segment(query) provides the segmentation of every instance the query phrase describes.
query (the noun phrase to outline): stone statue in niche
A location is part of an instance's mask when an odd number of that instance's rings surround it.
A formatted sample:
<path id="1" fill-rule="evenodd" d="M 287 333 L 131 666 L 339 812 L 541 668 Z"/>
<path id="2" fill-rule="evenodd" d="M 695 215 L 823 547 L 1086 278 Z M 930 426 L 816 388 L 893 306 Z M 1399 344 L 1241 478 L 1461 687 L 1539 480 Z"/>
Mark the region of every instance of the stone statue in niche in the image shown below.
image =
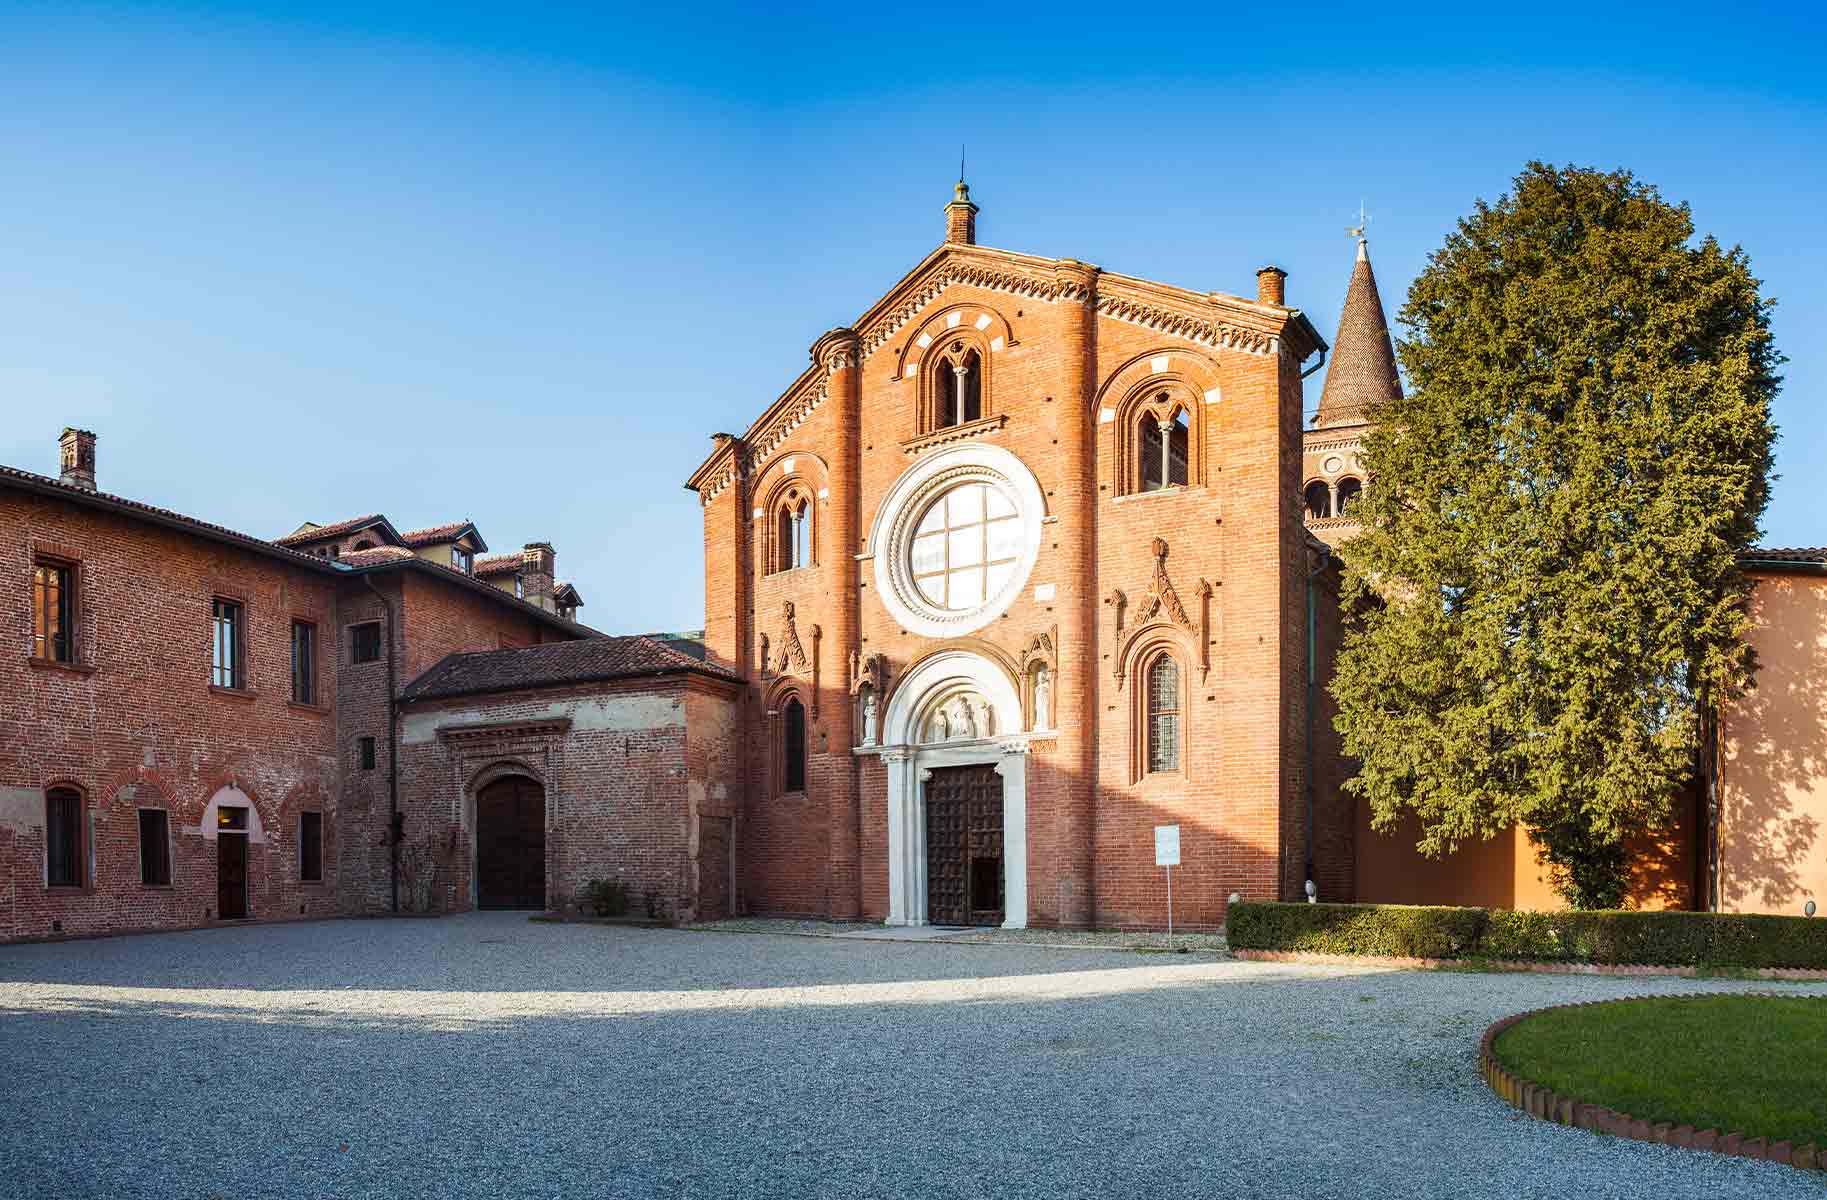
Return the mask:
<path id="1" fill-rule="evenodd" d="M 866 686 L 863 690 L 862 711 L 862 746 L 873 746 L 877 743 L 878 715 L 876 698 L 873 689 Z"/>
<path id="2" fill-rule="evenodd" d="M 1051 691 L 1050 672 L 1044 665 L 1035 669 L 1033 689 L 1033 706 L 1034 728 L 1038 730 L 1051 729 Z"/>
<path id="3" fill-rule="evenodd" d="M 993 729 L 993 710 L 984 697 L 976 693 L 961 693 L 951 697 L 932 711 L 924 727 L 924 740 L 929 743 L 972 739 L 991 736 Z"/>

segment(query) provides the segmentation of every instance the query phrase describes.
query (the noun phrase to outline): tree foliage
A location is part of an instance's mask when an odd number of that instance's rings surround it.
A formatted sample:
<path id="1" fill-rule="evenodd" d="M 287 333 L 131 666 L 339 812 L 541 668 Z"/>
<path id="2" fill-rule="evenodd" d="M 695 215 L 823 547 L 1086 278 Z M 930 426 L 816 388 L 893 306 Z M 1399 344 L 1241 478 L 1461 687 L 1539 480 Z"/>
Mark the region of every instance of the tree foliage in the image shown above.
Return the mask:
<path id="1" fill-rule="evenodd" d="M 1345 747 L 1362 765 L 1351 784 L 1384 832 L 1418 815 L 1422 851 L 1433 856 L 1520 823 L 1528 829 L 1563 894 L 1577 907 L 1616 907 L 1626 887 L 1629 837 L 1664 826 L 1695 758 L 1701 705 L 1739 692 L 1748 682 L 1746 583 L 1735 557 L 1754 540 L 1766 500 L 1774 437 L 1769 408 L 1779 384 L 1767 313 L 1745 253 L 1694 236 L 1690 212 L 1628 174 L 1530 164 L 1495 205 L 1482 202 L 1432 256 L 1400 314 L 1406 395 L 1375 408 L 1363 458 L 1371 481 L 1355 508 L 1367 530 L 1341 547 L 1355 620 L 1344 641 L 1333 685 Z"/>

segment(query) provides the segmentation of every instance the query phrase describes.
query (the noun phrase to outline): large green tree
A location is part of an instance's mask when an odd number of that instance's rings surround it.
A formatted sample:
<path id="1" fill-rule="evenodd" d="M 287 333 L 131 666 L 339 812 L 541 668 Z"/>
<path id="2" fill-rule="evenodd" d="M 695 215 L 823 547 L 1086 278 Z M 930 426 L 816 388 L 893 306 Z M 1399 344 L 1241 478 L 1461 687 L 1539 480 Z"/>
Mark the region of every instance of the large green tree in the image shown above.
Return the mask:
<path id="1" fill-rule="evenodd" d="M 1767 313 L 1745 253 L 1695 236 L 1690 212 L 1631 175 L 1530 163 L 1496 204 L 1480 203 L 1431 257 L 1400 314 L 1406 395 L 1374 407 L 1364 458 L 1371 482 L 1355 508 L 1368 530 L 1341 547 L 1353 612 L 1333 683 L 1345 747 L 1362 765 L 1349 787 L 1370 805 L 1375 827 L 1388 832 L 1416 813 L 1423 852 L 1436 855 L 1519 824 L 1526 826 L 1561 893 L 1576 907 L 1617 907 L 1628 882 L 1627 838 L 1668 823 L 1677 790 L 1692 771 L 1703 709 L 1748 684 L 1746 591 L 1735 557 L 1755 539 L 1772 461 L 1771 403 L 1779 384 Z"/>

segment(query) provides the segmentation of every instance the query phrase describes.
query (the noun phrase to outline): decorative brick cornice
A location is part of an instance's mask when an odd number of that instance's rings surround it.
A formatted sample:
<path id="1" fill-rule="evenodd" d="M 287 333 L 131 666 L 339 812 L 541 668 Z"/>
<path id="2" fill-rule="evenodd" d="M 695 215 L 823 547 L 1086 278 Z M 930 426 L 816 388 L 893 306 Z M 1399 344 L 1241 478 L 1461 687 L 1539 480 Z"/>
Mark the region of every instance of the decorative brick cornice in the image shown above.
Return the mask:
<path id="1" fill-rule="evenodd" d="M 1493 1047 L 1499 1035 L 1524 1020 L 1558 1010 L 1592 1007 L 1644 999 L 1686 999 L 1709 993 L 1699 993 L 1686 996 L 1627 997 L 1540 1008 L 1504 1018 L 1489 1026 L 1480 1043 L 1479 1066 L 1481 1075 L 1497 1097 L 1537 1118 L 1598 1133 L 1684 1149 L 1703 1150 L 1814 1170 L 1827 1170 L 1827 1153 L 1811 1142 L 1797 1148 L 1787 1141 L 1770 1142 L 1763 1136 L 1752 1137 L 1741 1131 L 1695 1130 L 1692 1126 L 1650 1121 L 1562 1094 L 1512 1072 L 1498 1060 Z"/>
<path id="2" fill-rule="evenodd" d="M 1056 281 L 1012 269 L 995 269 L 980 265 L 953 261 L 937 269 L 920 284 L 915 292 L 869 325 L 861 334 L 860 349 L 864 358 L 871 356 L 891 339 L 952 284 L 962 284 L 1051 303 L 1060 297 Z"/>
<path id="3" fill-rule="evenodd" d="M 945 427 L 900 443 L 904 452 L 912 456 L 940 446 L 977 437 L 1001 428 L 1006 424 L 1008 419 L 1006 414 L 996 414 L 986 418 L 958 425 Z"/>
<path id="4" fill-rule="evenodd" d="M 468 743 L 489 740 L 502 740 L 561 736 L 569 730 L 572 722 L 568 717 L 548 720 L 476 724 L 439 728 L 438 735 L 439 739 Z"/>

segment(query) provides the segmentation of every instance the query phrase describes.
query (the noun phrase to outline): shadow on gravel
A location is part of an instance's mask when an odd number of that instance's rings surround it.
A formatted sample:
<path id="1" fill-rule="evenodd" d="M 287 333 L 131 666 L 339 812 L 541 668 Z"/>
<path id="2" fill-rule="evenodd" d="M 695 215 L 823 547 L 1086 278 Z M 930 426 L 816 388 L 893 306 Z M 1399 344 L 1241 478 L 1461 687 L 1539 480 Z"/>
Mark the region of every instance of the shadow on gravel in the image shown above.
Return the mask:
<path id="1" fill-rule="evenodd" d="M 285 990 L 185 997 L 92 984 L 0 988 L 0 1078 L 30 1083 L 0 1090 L 0 1171 L 8 1197 L 563 1196 L 722 1197 L 1238 1195 L 1280 1197 L 1527 1195 L 1818 1196 L 1795 1171 L 1614 1141 L 1525 1119 L 1489 1095 L 1474 1071 L 1477 1037 L 1496 1016 L 1566 997 L 1645 991 L 1644 982 L 1394 972 L 1353 974 L 1267 964 L 1082 961 L 1041 970 L 1011 950 L 881 945 L 848 961 L 873 982 L 832 982 L 828 957 L 858 946 L 770 938 L 738 974 L 775 970 L 770 987 L 682 988 L 629 979 L 595 994 L 537 988 L 436 992 L 371 985 L 313 994 L 295 978 Z M 700 959 L 712 975 L 717 952 L 702 939 L 675 936 L 646 943 Z"/>

